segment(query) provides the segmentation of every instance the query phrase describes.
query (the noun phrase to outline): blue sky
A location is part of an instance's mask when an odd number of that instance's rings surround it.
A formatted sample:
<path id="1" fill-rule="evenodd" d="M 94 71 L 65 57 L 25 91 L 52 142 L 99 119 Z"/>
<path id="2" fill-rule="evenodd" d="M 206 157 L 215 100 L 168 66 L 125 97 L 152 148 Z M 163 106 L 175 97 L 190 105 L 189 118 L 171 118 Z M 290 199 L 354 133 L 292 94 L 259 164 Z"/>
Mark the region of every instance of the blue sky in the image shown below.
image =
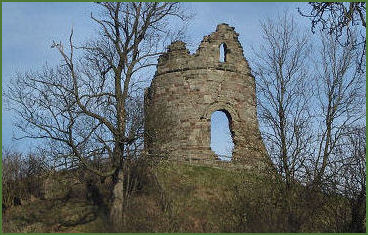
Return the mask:
<path id="1" fill-rule="evenodd" d="M 91 12 L 96 12 L 96 6 L 92 3 L 44 3 L 2 2 L 2 84 L 5 88 L 9 81 L 16 72 L 23 72 L 40 69 L 47 62 L 50 66 L 58 63 L 59 59 L 55 50 L 50 48 L 52 41 L 66 41 L 73 27 L 75 42 L 82 42 L 93 36 L 95 32 L 95 26 L 89 18 Z M 239 39 L 243 46 L 245 56 L 249 57 L 252 45 L 256 49 L 261 38 L 260 33 L 259 22 L 269 17 L 273 17 L 286 10 L 295 15 L 297 21 L 303 24 L 311 24 L 297 13 L 297 7 L 303 7 L 307 3 L 269 3 L 229 3 L 195 3 L 184 3 L 184 7 L 196 14 L 189 24 L 187 35 L 187 44 L 191 52 L 195 51 L 203 37 L 216 30 L 216 24 L 227 23 L 233 27 L 240 34 Z M 13 141 L 12 137 L 16 131 L 12 125 L 13 114 L 5 109 L 3 105 L 2 110 L 2 146 L 15 148 L 21 151 L 28 151 L 33 145 L 28 141 Z M 216 133 L 211 145 L 219 153 L 225 153 L 229 147 L 224 144 L 229 137 L 221 131 L 226 124 L 225 116 L 218 115 L 213 120 L 220 129 L 213 129 Z"/>

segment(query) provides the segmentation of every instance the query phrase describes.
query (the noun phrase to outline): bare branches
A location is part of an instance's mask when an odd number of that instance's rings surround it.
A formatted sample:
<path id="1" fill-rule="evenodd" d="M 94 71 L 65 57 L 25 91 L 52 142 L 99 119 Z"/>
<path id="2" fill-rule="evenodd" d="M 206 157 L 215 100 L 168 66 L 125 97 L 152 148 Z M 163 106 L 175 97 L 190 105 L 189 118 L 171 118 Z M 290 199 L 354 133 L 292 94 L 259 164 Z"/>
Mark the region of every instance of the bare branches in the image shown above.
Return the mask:
<path id="1" fill-rule="evenodd" d="M 73 30 L 71 31 L 67 47 L 62 43 L 53 42 L 52 48 L 56 49 L 62 60 L 62 64 L 54 69 L 47 67 L 42 72 L 20 75 L 14 80 L 6 95 L 11 106 L 18 115 L 17 127 L 22 131 L 23 137 L 46 140 L 51 144 L 49 151 L 55 154 L 55 160 L 63 159 L 73 165 L 77 163 L 82 168 L 102 177 L 113 176 L 113 182 L 118 185 L 113 192 L 114 203 L 111 215 L 119 216 L 113 219 L 118 226 L 121 222 L 121 213 L 125 195 L 120 189 L 124 189 L 126 170 L 130 159 L 134 159 L 141 153 L 143 146 L 143 94 L 142 79 L 147 81 L 149 76 L 147 68 L 156 64 L 157 57 L 165 47 L 166 40 L 180 30 L 174 27 L 168 27 L 171 20 L 175 18 L 183 20 L 188 18 L 179 3 L 139 2 L 107 2 L 99 4 L 102 10 L 101 15 L 95 16 L 91 14 L 91 18 L 99 27 L 99 35 L 93 40 L 88 41 L 85 45 L 76 47 L 73 43 Z M 106 159 L 106 165 L 103 170 L 95 168 L 93 164 L 95 159 Z"/>
<path id="2" fill-rule="evenodd" d="M 277 164 L 279 172 L 284 176 L 288 186 L 294 179 L 303 166 L 308 149 L 310 136 L 308 135 L 309 121 L 310 117 L 308 111 L 309 107 L 308 100 L 310 95 L 309 90 L 306 58 L 308 57 L 309 49 L 308 41 L 305 35 L 298 36 L 298 32 L 294 20 L 285 13 L 276 24 L 270 19 L 266 22 L 262 22 L 262 27 L 264 43 L 260 50 L 262 53 L 256 53 L 256 61 L 253 67 L 256 76 L 257 90 L 259 97 L 259 113 L 264 130 L 263 134 L 267 144 L 269 154 Z"/>
<path id="3" fill-rule="evenodd" d="M 318 73 L 315 77 L 317 96 L 317 100 L 319 104 L 319 109 L 316 109 L 320 130 L 318 137 L 319 148 L 318 148 L 315 165 L 315 183 L 320 184 L 331 160 L 333 160 L 335 150 L 338 146 L 339 141 L 345 134 L 344 132 L 347 128 L 355 125 L 361 121 L 364 115 L 363 109 L 364 103 L 364 75 L 358 72 L 355 59 L 358 55 L 354 48 L 353 42 L 345 46 L 340 45 L 333 36 L 321 33 L 322 45 L 320 52 L 320 60 L 316 61 L 315 71 Z"/>
<path id="4" fill-rule="evenodd" d="M 285 16 L 275 22 L 270 20 L 262 24 L 264 42 L 256 57 L 253 68 L 256 76 L 257 90 L 259 97 L 259 113 L 263 135 L 268 151 L 276 164 L 280 173 L 284 176 L 287 184 L 296 179 L 324 188 L 331 179 L 342 180 L 335 177 L 332 168 L 339 166 L 344 162 L 336 151 L 340 148 L 347 129 L 361 124 L 365 115 L 364 75 L 357 64 L 360 51 L 354 46 L 356 34 L 351 30 L 350 40 L 345 45 L 341 45 L 334 35 L 324 32 L 320 33 L 321 45 L 310 61 L 308 56 L 309 50 L 307 38 L 301 34 L 297 33 L 293 20 Z M 308 67 L 315 63 L 313 76 L 308 75 Z"/>
<path id="5" fill-rule="evenodd" d="M 366 39 L 366 21 L 365 17 L 366 13 L 366 6 L 365 2 L 350 2 L 346 3 L 342 2 L 329 2 L 325 3 L 321 2 L 311 2 L 308 4 L 312 7 L 309 13 L 304 13 L 301 9 L 297 9 L 301 15 L 311 19 L 312 27 L 312 32 L 315 33 L 318 26 L 321 26 L 322 31 L 327 31 L 329 35 L 333 35 L 334 39 L 343 46 L 353 46 L 355 49 L 360 47 L 361 53 L 358 65 L 361 72 L 365 69 Z M 356 32 L 360 32 L 360 38 L 357 37 Z"/>

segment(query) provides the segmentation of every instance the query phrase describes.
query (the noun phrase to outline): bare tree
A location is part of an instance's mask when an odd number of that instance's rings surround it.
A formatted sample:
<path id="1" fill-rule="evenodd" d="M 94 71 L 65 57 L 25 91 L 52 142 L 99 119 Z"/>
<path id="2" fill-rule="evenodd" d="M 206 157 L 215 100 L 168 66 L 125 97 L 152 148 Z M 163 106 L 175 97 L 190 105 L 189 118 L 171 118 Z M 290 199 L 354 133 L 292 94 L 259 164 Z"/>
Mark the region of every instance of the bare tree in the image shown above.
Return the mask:
<path id="1" fill-rule="evenodd" d="M 343 137 L 346 128 L 353 126 L 362 121 L 364 116 L 365 97 L 364 90 L 364 79 L 365 71 L 360 71 L 356 65 L 358 63 L 356 59 L 359 55 L 359 51 L 354 50 L 353 42 L 346 46 L 341 46 L 334 36 L 322 33 L 321 38 L 322 44 L 320 50 L 320 55 L 314 57 L 321 59 L 316 59 L 315 76 L 316 99 L 315 118 L 316 148 L 312 162 L 313 181 L 315 185 L 320 185 L 325 177 L 332 172 L 327 168 L 336 160 L 334 153 L 339 144 L 339 140 Z"/>
<path id="2" fill-rule="evenodd" d="M 311 7 L 309 14 L 304 12 L 299 7 L 298 9 L 299 13 L 303 16 L 310 18 L 312 25 L 312 33 L 316 32 L 316 30 L 320 25 L 322 30 L 333 36 L 341 45 L 351 47 L 351 45 L 362 48 L 358 63 L 359 69 L 364 70 L 365 68 L 366 36 L 366 2 L 312 2 L 308 3 Z M 360 37 L 358 38 L 353 35 L 359 29 Z"/>
<path id="3" fill-rule="evenodd" d="M 288 187 L 289 187 L 302 171 L 306 156 L 309 152 L 310 135 L 308 130 L 310 117 L 308 113 L 309 98 L 310 94 L 308 79 L 308 56 L 310 49 L 307 36 L 299 31 L 293 18 L 285 13 L 277 19 L 270 19 L 262 23 L 263 41 L 262 45 L 258 50 L 259 53 L 255 53 L 254 63 L 252 67 L 256 78 L 258 100 L 259 114 L 263 137 L 269 154 L 276 165 L 278 171 L 284 178 Z"/>
<path id="4" fill-rule="evenodd" d="M 142 85 L 147 79 L 147 68 L 155 64 L 158 56 L 166 43 L 173 38 L 181 34 L 181 27 L 170 25 L 170 20 L 176 18 L 180 21 L 188 20 L 188 14 L 184 11 L 179 3 L 108 2 L 99 4 L 102 13 L 99 18 L 91 14 L 91 18 L 99 27 L 99 34 L 96 39 L 78 47 L 73 44 L 72 32 L 67 46 L 61 43 L 54 42 L 52 47 L 57 49 L 62 59 L 62 65 L 56 68 L 45 67 L 42 72 L 35 72 L 17 76 L 13 81 L 9 89 L 7 96 L 10 102 L 10 106 L 17 114 L 19 118 L 17 126 L 23 133 L 22 138 L 30 138 L 48 140 L 58 149 L 57 154 L 71 163 L 75 162 L 92 172 L 102 177 L 112 176 L 114 184 L 110 216 L 115 228 L 119 228 L 123 224 L 122 217 L 124 209 L 126 174 L 135 144 L 139 146 L 142 136 L 142 109 L 137 109 L 136 103 L 144 103 L 138 98 L 143 95 Z M 109 159 L 111 168 L 103 170 L 94 168 L 92 162 L 97 158 Z"/>

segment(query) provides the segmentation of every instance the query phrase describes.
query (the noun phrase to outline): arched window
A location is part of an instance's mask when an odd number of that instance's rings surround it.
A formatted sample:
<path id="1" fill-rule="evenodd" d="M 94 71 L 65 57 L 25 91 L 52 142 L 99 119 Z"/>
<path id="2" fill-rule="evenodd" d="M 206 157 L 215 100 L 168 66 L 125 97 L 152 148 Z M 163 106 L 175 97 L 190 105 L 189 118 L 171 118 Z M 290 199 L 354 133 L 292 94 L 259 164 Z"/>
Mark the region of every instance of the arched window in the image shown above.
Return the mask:
<path id="1" fill-rule="evenodd" d="M 211 118 L 211 150 L 217 154 L 221 160 L 225 160 L 230 161 L 232 157 L 232 153 L 233 151 L 234 145 L 230 128 L 231 128 L 231 118 L 229 113 L 225 110 L 219 110 L 212 113 Z"/>
<path id="2" fill-rule="evenodd" d="M 227 47 L 225 43 L 221 43 L 219 47 L 220 53 L 219 61 L 222 62 L 226 62 L 226 53 Z"/>

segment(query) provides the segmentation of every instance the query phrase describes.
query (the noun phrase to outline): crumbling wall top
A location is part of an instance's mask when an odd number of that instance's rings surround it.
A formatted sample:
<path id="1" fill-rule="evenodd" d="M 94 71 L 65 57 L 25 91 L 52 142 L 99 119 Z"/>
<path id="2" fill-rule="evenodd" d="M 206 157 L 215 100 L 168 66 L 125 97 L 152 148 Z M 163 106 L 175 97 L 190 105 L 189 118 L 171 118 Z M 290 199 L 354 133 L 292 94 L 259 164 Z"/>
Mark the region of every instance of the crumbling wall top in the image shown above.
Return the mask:
<path id="1" fill-rule="evenodd" d="M 185 53 L 189 54 L 189 50 L 186 48 L 186 44 L 184 42 L 180 41 L 175 41 L 171 43 L 168 47 L 168 53 L 172 53 L 170 54 L 177 53 Z"/>
<path id="2" fill-rule="evenodd" d="M 249 74 L 250 70 L 247 62 L 243 54 L 243 49 L 238 39 L 239 34 L 235 30 L 235 29 L 227 24 L 223 23 L 216 26 L 216 31 L 204 37 L 195 53 L 191 55 L 184 42 L 180 41 L 176 41 L 169 45 L 167 51 L 159 57 L 156 76 L 162 74 L 172 72 L 194 69 L 215 69 L 231 71 L 242 73 Z M 222 47 L 225 58 L 224 62 L 220 60 L 220 51 Z"/>

